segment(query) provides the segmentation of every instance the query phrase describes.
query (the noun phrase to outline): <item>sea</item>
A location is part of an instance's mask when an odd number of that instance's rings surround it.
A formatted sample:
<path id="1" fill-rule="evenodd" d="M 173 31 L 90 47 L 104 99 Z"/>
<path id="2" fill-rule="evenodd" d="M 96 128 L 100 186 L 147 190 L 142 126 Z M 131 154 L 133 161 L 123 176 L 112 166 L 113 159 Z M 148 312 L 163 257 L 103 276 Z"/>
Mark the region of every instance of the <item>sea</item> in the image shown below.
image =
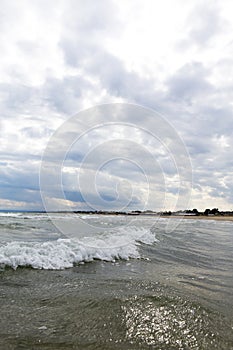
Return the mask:
<path id="1" fill-rule="evenodd" d="M 79 349 L 98 350 L 177 349 L 233 349 L 233 222 L 209 220 L 165 218 L 151 216 L 97 215 L 93 214 L 0 212 L 0 349 L 8 350 L 23 349 Z"/>

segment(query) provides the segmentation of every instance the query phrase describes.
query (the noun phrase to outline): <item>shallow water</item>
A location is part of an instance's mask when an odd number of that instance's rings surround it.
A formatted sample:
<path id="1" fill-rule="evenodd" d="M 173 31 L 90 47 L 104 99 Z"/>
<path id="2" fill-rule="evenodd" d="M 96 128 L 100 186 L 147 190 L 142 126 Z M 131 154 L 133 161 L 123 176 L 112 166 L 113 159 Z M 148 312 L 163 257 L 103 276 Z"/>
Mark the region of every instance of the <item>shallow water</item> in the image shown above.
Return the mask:
<path id="1" fill-rule="evenodd" d="M 233 224 L 229 222 L 200 221 L 189 220 L 183 221 L 172 231 L 167 230 L 167 219 L 137 218 L 132 223 L 129 218 L 109 216 L 82 217 L 91 222 L 95 232 L 86 238 L 82 234 L 78 238 L 78 242 L 61 235 L 45 214 L 20 214 L 0 217 L 1 244 L 0 249 L 0 305 L 1 309 L 0 328 L 0 349 L 233 349 Z M 104 227 L 111 227 L 110 233 L 99 229 L 100 224 Z M 15 270 L 8 266 L 16 268 L 17 264 L 30 266 L 19 267 Z M 68 220 L 61 214 L 57 220 Z M 61 270 L 69 264 L 73 267 Z"/>

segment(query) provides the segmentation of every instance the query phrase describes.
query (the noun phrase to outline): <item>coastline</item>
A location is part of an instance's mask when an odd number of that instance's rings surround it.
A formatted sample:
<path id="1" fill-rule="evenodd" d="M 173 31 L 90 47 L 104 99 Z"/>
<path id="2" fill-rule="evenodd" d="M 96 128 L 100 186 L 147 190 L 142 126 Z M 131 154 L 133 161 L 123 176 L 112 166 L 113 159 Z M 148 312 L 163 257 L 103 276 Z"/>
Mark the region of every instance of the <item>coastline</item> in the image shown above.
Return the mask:
<path id="1" fill-rule="evenodd" d="M 161 218 L 166 218 L 183 219 L 201 220 L 209 220 L 226 221 L 233 221 L 233 216 L 201 216 L 195 216 L 189 215 L 191 216 L 186 215 L 182 216 L 170 215 L 162 215 Z"/>
<path id="2" fill-rule="evenodd" d="M 167 218 L 177 219 L 200 220 L 205 220 L 224 221 L 228 221 L 233 222 L 233 215 L 208 215 L 210 216 L 204 215 L 166 215 L 162 214 L 160 215 L 156 213 L 149 213 L 143 212 L 139 213 L 129 212 L 120 212 L 102 211 L 98 212 L 84 211 L 53 211 L 49 212 L 43 211 L 18 211 L 0 210 L 0 214 L 13 214 L 17 213 L 28 214 L 71 214 L 100 215 L 104 216 L 108 215 L 115 216 L 134 216 L 138 217 L 142 216 L 151 217 L 164 218 L 169 219 Z"/>

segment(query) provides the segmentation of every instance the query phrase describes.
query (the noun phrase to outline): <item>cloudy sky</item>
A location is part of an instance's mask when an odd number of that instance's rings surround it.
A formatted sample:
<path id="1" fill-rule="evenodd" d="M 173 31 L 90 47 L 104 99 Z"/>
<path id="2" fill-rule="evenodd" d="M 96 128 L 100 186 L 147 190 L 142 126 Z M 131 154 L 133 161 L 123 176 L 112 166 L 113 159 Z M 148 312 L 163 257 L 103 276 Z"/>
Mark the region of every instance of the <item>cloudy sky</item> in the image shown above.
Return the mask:
<path id="1" fill-rule="evenodd" d="M 51 208 L 91 209 L 160 209 L 217 207 L 222 210 L 233 209 L 233 40 L 232 1 L 167 0 L 161 1 L 95 0 L 50 0 L 1 0 L 0 15 L 0 209 L 38 210 L 43 208 L 39 178 L 42 157 L 45 151 L 46 165 L 43 169 L 42 184 Z M 119 103 L 139 106 L 137 110 L 125 107 L 123 117 L 112 107 L 106 112 L 96 105 Z M 62 193 L 53 188 L 53 172 L 60 170 Z M 56 167 L 59 156 L 55 149 L 65 151 L 61 168 Z M 190 163 L 192 168 L 192 192 L 190 180 L 179 168 L 190 170 Z M 140 106 L 148 108 L 154 117 L 148 117 Z M 72 133 L 70 118 L 75 116 L 75 126 Z M 188 159 L 180 161 L 187 149 Z M 167 135 L 168 129 L 173 132 Z"/>

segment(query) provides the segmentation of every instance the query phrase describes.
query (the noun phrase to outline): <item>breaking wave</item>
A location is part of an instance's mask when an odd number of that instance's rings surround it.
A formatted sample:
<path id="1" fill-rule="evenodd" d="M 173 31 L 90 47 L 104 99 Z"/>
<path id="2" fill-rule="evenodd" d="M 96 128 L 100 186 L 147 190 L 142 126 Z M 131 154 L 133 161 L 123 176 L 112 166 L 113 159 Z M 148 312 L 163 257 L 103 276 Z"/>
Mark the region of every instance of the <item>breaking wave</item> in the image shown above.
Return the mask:
<path id="1" fill-rule="evenodd" d="M 120 259 L 127 260 L 131 258 L 140 258 L 139 248 L 140 244 L 151 244 L 157 240 L 152 232 L 144 228 L 130 227 L 132 228 L 121 228 L 114 232 L 97 235 L 94 237 L 85 237 L 81 240 L 65 239 L 60 239 L 52 241 L 38 242 L 20 242 L 18 241 L 8 242 L 0 246 L 0 266 L 4 268 L 8 266 L 14 269 L 20 266 L 26 266 L 38 269 L 45 269 L 58 270 L 72 267 L 79 263 L 90 262 L 96 259 L 99 260 L 113 262 Z"/>

